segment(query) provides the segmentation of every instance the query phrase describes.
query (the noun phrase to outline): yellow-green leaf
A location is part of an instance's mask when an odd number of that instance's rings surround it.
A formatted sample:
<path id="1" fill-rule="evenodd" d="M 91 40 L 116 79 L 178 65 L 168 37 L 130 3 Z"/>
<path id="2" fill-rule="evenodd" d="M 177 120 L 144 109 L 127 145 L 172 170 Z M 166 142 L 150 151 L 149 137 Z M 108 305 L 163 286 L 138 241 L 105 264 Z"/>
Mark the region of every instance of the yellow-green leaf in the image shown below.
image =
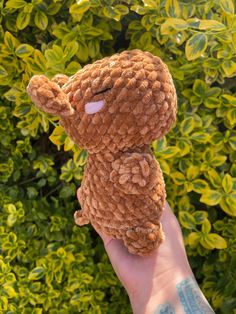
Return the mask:
<path id="1" fill-rule="evenodd" d="M 96 39 L 92 39 L 94 40 L 90 40 L 88 44 L 88 52 L 90 57 L 93 58 L 94 58 L 99 54 L 100 50 L 100 45 L 98 40 Z"/>
<path id="2" fill-rule="evenodd" d="M 229 109 L 231 110 L 227 111 L 226 116 L 230 124 L 231 126 L 232 124 L 232 126 L 236 124 L 236 108 L 232 108 L 234 109 Z"/>
<path id="3" fill-rule="evenodd" d="M 204 61 L 203 63 L 204 67 L 212 69 L 214 69 L 214 70 L 220 66 L 220 60 L 219 60 L 215 58 L 209 58 L 205 60 Z"/>
<path id="4" fill-rule="evenodd" d="M 78 44 L 76 41 L 71 41 L 73 42 L 68 43 L 65 48 L 64 51 L 64 58 L 67 62 L 68 61 L 77 53 L 79 45 Z"/>
<path id="5" fill-rule="evenodd" d="M 229 143 L 232 148 L 232 149 L 236 151 L 236 136 L 231 136 L 229 139 Z"/>
<path id="6" fill-rule="evenodd" d="M 47 49 L 45 52 L 45 56 L 49 65 L 51 66 L 57 64 L 61 64 L 63 60 L 64 56 L 64 53 L 61 47 L 57 45 L 53 45 L 52 49 Z"/>
<path id="7" fill-rule="evenodd" d="M 121 17 L 121 15 L 118 9 L 117 11 L 113 6 L 105 6 L 103 9 L 103 14 L 107 17 L 113 19 L 117 21 L 119 21 Z"/>
<path id="8" fill-rule="evenodd" d="M 18 41 L 11 33 L 7 31 L 6 33 L 5 31 L 4 38 L 4 43 L 8 49 L 8 50 L 13 52 L 17 46 L 19 42 Z"/>
<path id="9" fill-rule="evenodd" d="M 223 179 L 222 182 L 222 186 L 225 192 L 229 194 L 232 190 L 233 186 L 233 182 L 232 177 L 228 174 L 226 174 Z"/>
<path id="10" fill-rule="evenodd" d="M 176 18 L 168 18 L 161 26 L 160 31 L 162 35 L 166 35 L 170 34 L 173 30 L 174 28 L 177 32 L 178 31 L 184 30 L 188 28 L 188 24 L 185 20 Z"/>
<path id="11" fill-rule="evenodd" d="M 186 211 L 180 211 L 179 214 L 179 220 L 181 224 L 184 228 L 190 229 L 194 229 L 196 224 L 193 215 Z"/>
<path id="12" fill-rule="evenodd" d="M 179 149 L 179 152 L 180 156 L 183 156 L 187 155 L 190 151 L 192 147 L 192 145 L 190 141 L 186 139 L 182 139 L 182 138 L 178 140 L 176 144 Z"/>
<path id="13" fill-rule="evenodd" d="M 193 246 L 197 246 L 198 243 L 200 239 L 200 234 L 197 232 L 191 232 L 188 236 L 187 241 L 188 245 Z"/>
<path id="14" fill-rule="evenodd" d="M 199 167 L 191 165 L 187 170 L 187 178 L 190 182 L 191 181 L 197 177 L 199 173 Z"/>
<path id="15" fill-rule="evenodd" d="M 64 147 L 64 151 L 68 151 L 72 149 L 74 145 L 74 142 L 67 136 L 65 140 Z"/>
<path id="16" fill-rule="evenodd" d="M 193 215 L 193 216 L 195 220 L 196 224 L 202 224 L 208 216 L 208 213 L 205 211 L 198 210 L 194 212 Z"/>
<path id="17" fill-rule="evenodd" d="M 126 6 L 122 4 L 118 4 L 115 6 L 115 10 L 121 14 L 123 16 L 129 13 L 129 9 L 128 6 Z"/>
<path id="18" fill-rule="evenodd" d="M 208 148 L 207 148 L 203 154 L 203 157 L 204 161 L 208 162 L 206 163 L 211 163 L 211 161 L 212 161 L 214 157 L 214 153 L 213 150 L 212 150 Z"/>
<path id="19" fill-rule="evenodd" d="M 51 135 L 50 134 L 49 138 L 51 141 L 53 143 L 58 146 L 63 145 L 66 139 L 66 135 L 63 128 L 61 126 L 57 126 L 53 131 Z"/>
<path id="20" fill-rule="evenodd" d="M 175 172 L 171 174 L 171 176 L 173 180 L 176 185 L 183 185 L 185 183 L 185 179 L 186 180 L 184 175 L 180 172 Z"/>
<path id="21" fill-rule="evenodd" d="M 177 0 L 166 0 L 165 7 L 166 12 L 169 17 L 179 17 L 181 12 L 179 4 L 179 1 Z"/>
<path id="22" fill-rule="evenodd" d="M 205 249 L 210 250 L 214 249 L 215 248 L 213 244 L 211 242 L 207 241 L 208 234 L 207 234 L 203 236 L 202 235 L 200 239 L 200 243 Z"/>
<path id="23" fill-rule="evenodd" d="M 226 94 L 222 94 L 221 96 L 221 100 L 222 99 L 224 103 L 231 105 L 236 106 L 236 97 L 232 96 L 234 95 Z"/>
<path id="24" fill-rule="evenodd" d="M 197 79 L 194 81 L 193 90 L 194 94 L 202 98 L 204 98 L 206 94 L 207 88 L 205 82 L 199 79 Z"/>
<path id="25" fill-rule="evenodd" d="M 211 190 L 205 190 L 202 195 L 200 199 L 201 202 L 206 204 L 212 206 L 219 204 L 221 200 L 222 196 L 222 195 L 219 191 Z"/>
<path id="26" fill-rule="evenodd" d="M 42 278 L 45 274 L 45 270 L 46 271 L 44 267 L 35 267 L 29 274 L 28 279 L 31 280 L 38 280 Z"/>
<path id="27" fill-rule="evenodd" d="M 10 227 L 12 227 L 15 223 L 17 220 L 17 216 L 14 214 L 9 214 L 7 218 L 7 225 Z"/>
<path id="28" fill-rule="evenodd" d="M 7 294 L 9 298 L 12 298 L 17 297 L 17 294 L 14 288 L 11 286 L 7 284 L 3 285 L 3 288 L 4 290 Z"/>
<path id="29" fill-rule="evenodd" d="M 65 73 L 66 75 L 71 76 L 75 74 L 80 68 L 81 70 L 81 65 L 77 62 L 75 61 L 71 61 L 73 62 L 70 62 L 66 68 Z"/>
<path id="30" fill-rule="evenodd" d="M 140 38 L 140 42 L 142 46 L 143 47 L 147 47 L 152 44 L 152 36 L 151 32 L 146 32 L 142 34 Z"/>
<path id="31" fill-rule="evenodd" d="M 216 155 L 211 161 L 211 166 L 220 166 L 225 163 L 225 162 L 227 158 L 227 156 Z"/>
<path id="32" fill-rule="evenodd" d="M 85 165 L 87 160 L 87 152 L 84 150 L 79 149 L 81 148 L 77 148 L 74 154 L 73 159 L 74 162 L 77 167 L 81 167 Z"/>
<path id="33" fill-rule="evenodd" d="M 226 27 L 223 23 L 221 23 L 215 20 L 200 20 L 199 29 L 203 30 L 207 30 L 210 29 L 212 31 L 221 31 L 227 28 Z"/>
<path id="34" fill-rule="evenodd" d="M 47 28 L 48 23 L 48 19 L 47 15 L 43 12 L 41 11 L 37 11 L 35 15 L 34 20 L 35 24 L 39 29 L 44 30 Z"/>
<path id="35" fill-rule="evenodd" d="M 224 62 L 223 60 L 222 67 L 222 68 L 226 75 L 227 76 L 229 77 L 235 74 L 236 72 L 236 62 L 235 62 L 231 60 L 225 60 Z"/>
<path id="36" fill-rule="evenodd" d="M 17 18 L 16 23 L 17 28 L 20 30 L 22 30 L 27 27 L 30 21 L 30 13 L 26 13 L 23 11 L 22 11 L 18 14 Z"/>
<path id="37" fill-rule="evenodd" d="M 23 0 L 10 0 L 6 2 L 6 8 L 10 8 L 15 9 L 23 8 L 26 4 L 27 6 L 27 2 Z"/>
<path id="38" fill-rule="evenodd" d="M 197 179 L 192 182 L 193 187 L 193 191 L 195 191 L 195 192 L 200 194 L 204 193 L 205 190 L 210 188 L 209 187 L 209 186 L 207 182 L 203 180 L 199 179 Z"/>
<path id="39" fill-rule="evenodd" d="M 222 182 L 220 175 L 216 172 L 217 171 L 213 169 L 209 169 L 207 173 L 205 174 L 209 176 L 208 177 L 213 186 L 217 188 L 221 187 L 221 180 Z"/>
<path id="40" fill-rule="evenodd" d="M 220 0 L 220 5 L 223 11 L 226 13 L 230 14 L 234 14 L 234 9 L 235 11 L 234 4 L 233 0 Z"/>
<path id="41" fill-rule="evenodd" d="M 199 132 L 195 132 L 190 135 L 190 137 L 191 139 L 201 143 L 205 143 L 209 141 L 210 137 L 211 136 L 207 133 L 202 131 L 197 131 Z"/>
<path id="42" fill-rule="evenodd" d="M 159 161 L 161 169 L 162 169 L 163 173 L 165 173 L 169 175 L 171 171 L 170 168 L 169 164 L 164 160 L 162 159 L 157 160 Z"/>
<path id="43" fill-rule="evenodd" d="M 156 17 L 153 13 L 152 15 L 150 14 L 146 15 L 144 15 L 141 20 L 141 25 L 148 31 L 152 28 L 155 23 L 156 19 Z"/>
<path id="44" fill-rule="evenodd" d="M 8 298 L 6 296 L 2 295 L 0 299 L 0 305 L 2 310 L 7 311 L 8 307 Z"/>
<path id="45" fill-rule="evenodd" d="M 181 2 L 181 16 L 183 16 L 183 18 L 187 20 L 189 17 L 193 16 L 196 10 L 196 6 L 194 2 L 190 3 L 192 2 L 185 2 L 187 3 Z"/>
<path id="46" fill-rule="evenodd" d="M 17 56 L 22 58 L 27 57 L 31 55 L 33 53 L 34 49 L 33 47 L 27 44 L 23 44 L 19 45 L 15 51 L 15 52 Z"/>
<path id="47" fill-rule="evenodd" d="M 90 1 L 86 0 L 80 1 L 82 0 L 78 1 L 76 2 L 78 3 L 76 3 L 72 5 L 71 5 L 69 10 L 70 14 L 75 15 L 81 15 L 87 11 L 90 7 Z"/>
<path id="48" fill-rule="evenodd" d="M 41 70 L 43 73 L 46 69 L 46 60 L 42 53 L 40 52 L 42 51 L 36 50 L 35 49 L 34 56 L 34 60 L 40 71 Z"/>
<path id="49" fill-rule="evenodd" d="M 211 229 L 211 224 L 209 220 L 207 219 L 205 219 L 202 225 L 202 232 L 205 234 L 209 233 Z"/>
<path id="50" fill-rule="evenodd" d="M 207 47 L 208 43 L 207 37 L 206 35 L 202 33 L 200 33 L 193 35 L 187 42 L 185 48 L 185 50 L 186 56 L 189 61 L 194 60 L 198 58 L 203 54 Z"/>
<path id="51" fill-rule="evenodd" d="M 161 153 L 161 157 L 162 156 L 167 159 L 167 158 L 171 158 L 179 152 L 179 148 L 174 146 L 167 146 L 167 147 L 163 149 L 160 153 Z"/>
<path id="52" fill-rule="evenodd" d="M 192 117 L 188 117 L 182 121 L 180 126 L 180 130 L 183 135 L 187 135 L 193 130 L 195 125 L 194 124 L 194 118 Z"/>
<path id="53" fill-rule="evenodd" d="M 178 207 L 180 211 L 190 211 L 191 208 L 190 199 L 186 193 L 185 195 L 184 195 L 179 199 L 178 203 Z"/>
<path id="54" fill-rule="evenodd" d="M 143 2 L 145 6 L 147 6 L 151 8 L 155 8 L 159 6 L 157 5 L 160 5 L 160 0 L 142 0 L 142 2 Z"/>
<path id="55" fill-rule="evenodd" d="M 224 212 L 231 216 L 236 216 L 236 198 L 235 198 L 231 195 L 227 195 L 229 196 L 223 196 L 220 203 L 220 206 Z"/>
<path id="56" fill-rule="evenodd" d="M 89 57 L 88 52 L 88 48 L 86 44 L 82 41 L 78 40 L 78 51 L 76 55 L 78 57 L 79 61 L 80 62 L 85 63 L 88 59 Z"/>
<path id="57" fill-rule="evenodd" d="M 130 9 L 140 15 L 144 15 L 146 12 L 146 8 L 140 5 L 132 5 L 130 8 Z"/>
<path id="58" fill-rule="evenodd" d="M 6 69 L 0 65 L 0 77 L 4 77 L 8 75 L 8 73 Z"/>
<path id="59" fill-rule="evenodd" d="M 85 303 L 90 301 L 94 298 L 93 297 L 92 293 L 88 292 L 84 292 L 80 293 L 80 296 L 79 301 L 83 303 L 85 302 Z M 73 298 L 72 296 L 72 298 L 71 301 Z"/>
<path id="60" fill-rule="evenodd" d="M 206 238 L 207 243 L 208 243 L 213 246 L 215 247 L 213 248 L 219 249 L 223 249 L 227 248 L 227 243 L 224 238 L 219 235 L 215 233 L 211 233 L 207 235 Z"/>

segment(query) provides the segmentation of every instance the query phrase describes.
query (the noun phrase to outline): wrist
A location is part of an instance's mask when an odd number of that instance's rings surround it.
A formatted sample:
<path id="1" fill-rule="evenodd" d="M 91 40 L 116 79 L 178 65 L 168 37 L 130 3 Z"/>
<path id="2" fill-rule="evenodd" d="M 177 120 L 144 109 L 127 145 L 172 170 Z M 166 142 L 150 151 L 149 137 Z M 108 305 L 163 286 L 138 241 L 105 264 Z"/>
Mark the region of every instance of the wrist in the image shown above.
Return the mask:
<path id="1" fill-rule="evenodd" d="M 142 287 L 137 287 L 136 291 L 128 292 L 128 293 L 133 311 L 134 314 L 153 314 L 155 311 L 158 305 L 169 303 L 176 307 L 179 302 L 178 297 L 176 292 L 176 288 L 177 284 L 190 277 L 193 277 L 193 274 L 189 265 L 185 265 L 187 266 L 182 269 L 175 269 L 164 273 L 155 278 L 150 283 L 147 279 L 147 284 Z M 182 313 L 182 310 L 180 310 L 175 313 Z"/>

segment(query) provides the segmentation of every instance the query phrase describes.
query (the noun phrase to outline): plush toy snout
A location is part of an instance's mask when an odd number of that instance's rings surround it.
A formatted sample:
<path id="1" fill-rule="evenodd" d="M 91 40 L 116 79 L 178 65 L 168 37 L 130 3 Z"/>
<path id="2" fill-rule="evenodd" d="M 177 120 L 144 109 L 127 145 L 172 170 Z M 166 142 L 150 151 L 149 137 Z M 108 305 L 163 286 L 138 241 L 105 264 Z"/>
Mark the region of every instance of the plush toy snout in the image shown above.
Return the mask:
<path id="1" fill-rule="evenodd" d="M 27 87 L 27 91 L 35 105 L 40 109 L 47 113 L 64 117 L 72 116 L 75 112 L 70 103 L 68 97 L 62 90 L 60 87 L 61 80 L 66 78 L 61 78 L 57 83 L 57 80 L 51 81 L 44 75 L 34 75 L 31 79 Z"/>

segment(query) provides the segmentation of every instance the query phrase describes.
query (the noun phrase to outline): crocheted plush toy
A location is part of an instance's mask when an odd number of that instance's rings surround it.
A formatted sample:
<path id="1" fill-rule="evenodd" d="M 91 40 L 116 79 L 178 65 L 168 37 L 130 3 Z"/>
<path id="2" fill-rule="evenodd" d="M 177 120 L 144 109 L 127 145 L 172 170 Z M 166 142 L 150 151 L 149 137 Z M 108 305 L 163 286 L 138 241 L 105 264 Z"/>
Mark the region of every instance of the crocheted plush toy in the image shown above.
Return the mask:
<path id="1" fill-rule="evenodd" d="M 75 221 L 79 226 L 91 222 L 96 230 L 118 239 L 122 239 L 131 253 L 143 256 L 151 254 L 159 245 L 164 237 L 160 221 L 165 201 L 165 187 L 161 170 L 148 145 L 155 139 L 159 139 L 169 131 L 176 119 L 177 101 L 175 88 L 170 74 L 166 65 L 157 57 L 148 52 L 143 52 L 139 50 L 131 50 L 122 52 L 87 65 L 70 78 L 64 75 L 56 75 L 51 81 L 43 75 L 36 75 L 30 81 L 27 90 L 36 106 L 46 112 L 60 117 L 60 123 L 74 142 L 88 151 L 88 160 L 81 186 L 81 210 L 75 213 Z"/>

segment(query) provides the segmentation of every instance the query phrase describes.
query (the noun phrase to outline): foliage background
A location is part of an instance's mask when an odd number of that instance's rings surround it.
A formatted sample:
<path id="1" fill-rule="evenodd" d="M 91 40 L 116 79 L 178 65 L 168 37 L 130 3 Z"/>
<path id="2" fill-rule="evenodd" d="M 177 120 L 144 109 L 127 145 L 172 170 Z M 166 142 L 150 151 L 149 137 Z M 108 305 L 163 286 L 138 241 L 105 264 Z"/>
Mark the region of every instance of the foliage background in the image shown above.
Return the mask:
<path id="1" fill-rule="evenodd" d="M 157 143 L 153 143 L 153 150 L 163 169 L 169 201 L 180 221 L 190 262 L 203 291 L 217 313 L 236 313 L 236 161 L 236 78 L 236 28 L 235 1 L 231 0 L 125 0 L 121 1 L 107 0 L 78 1 L 48 0 L 0 0 L 0 56 L 0 234 L 0 313 L 121 313 L 131 313 L 127 296 L 115 276 L 100 241 L 91 227 L 78 228 L 74 225 L 73 214 L 78 205 L 75 194 L 80 184 L 86 159 L 86 153 L 75 146 L 58 125 L 58 120 L 38 112 L 26 94 L 25 89 L 32 74 L 45 73 L 50 77 L 58 73 L 73 74 L 85 64 L 127 48 L 141 48 L 161 57 L 169 66 L 177 89 L 179 109 L 177 124 L 167 137 Z"/>

